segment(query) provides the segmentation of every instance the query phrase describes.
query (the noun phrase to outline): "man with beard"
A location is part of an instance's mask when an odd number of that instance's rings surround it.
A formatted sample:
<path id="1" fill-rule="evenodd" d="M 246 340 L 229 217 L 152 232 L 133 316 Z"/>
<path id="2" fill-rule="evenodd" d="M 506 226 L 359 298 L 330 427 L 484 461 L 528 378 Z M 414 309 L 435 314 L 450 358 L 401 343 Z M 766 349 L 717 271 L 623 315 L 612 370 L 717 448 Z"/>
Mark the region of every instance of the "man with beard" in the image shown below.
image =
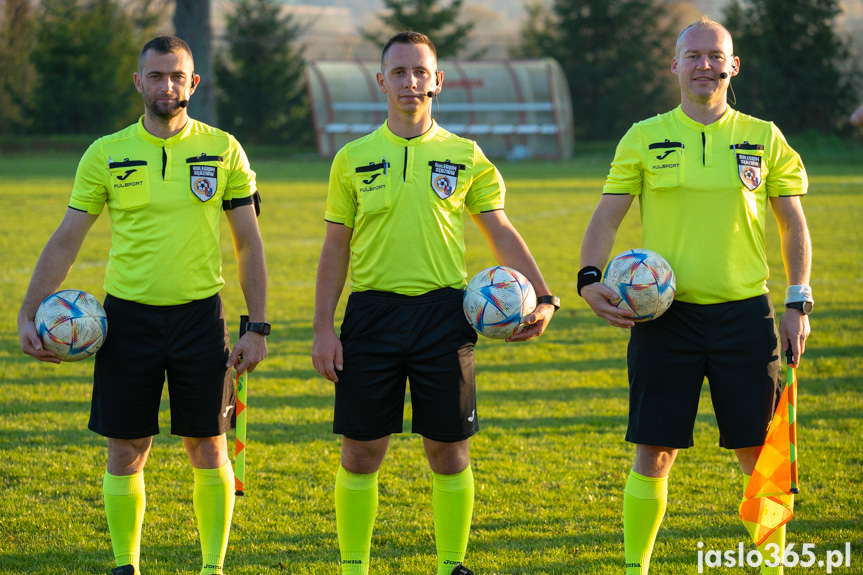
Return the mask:
<path id="1" fill-rule="evenodd" d="M 257 221 L 258 205 L 255 176 L 239 143 L 229 134 L 189 118 L 186 107 L 199 81 L 188 44 L 179 38 L 166 36 L 153 39 L 143 47 L 133 82 L 144 99 L 145 113 L 136 124 L 92 143 L 80 162 L 66 215 L 40 255 L 17 319 L 22 351 L 39 360 L 59 364 L 59 358 L 42 347 L 33 321 L 40 302 L 59 288 L 76 259 L 86 235 L 107 203 L 113 238 L 105 273 L 105 307 L 111 331 L 96 357 L 89 429 L 107 438 L 107 467 L 103 481 L 104 501 L 116 564 L 114 575 L 139 574 L 141 530 L 145 507 L 144 468 L 158 425 L 159 405 L 166 373 L 171 404 L 171 434 L 181 436 L 194 473 L 194 508 L 198 521 L 203 559 L 201 574 L 222 574 L 234 502 L 233 477 L 225 436 L 235 399 L 231 371 L 251 371 L 267 356 L 266 263 Z M 225 211 L 235 247 L 240 280 L 250 319 L 247 330 L 232 350 L 219 291 L 223 285 L 219 236 L 221 211 Z"/>

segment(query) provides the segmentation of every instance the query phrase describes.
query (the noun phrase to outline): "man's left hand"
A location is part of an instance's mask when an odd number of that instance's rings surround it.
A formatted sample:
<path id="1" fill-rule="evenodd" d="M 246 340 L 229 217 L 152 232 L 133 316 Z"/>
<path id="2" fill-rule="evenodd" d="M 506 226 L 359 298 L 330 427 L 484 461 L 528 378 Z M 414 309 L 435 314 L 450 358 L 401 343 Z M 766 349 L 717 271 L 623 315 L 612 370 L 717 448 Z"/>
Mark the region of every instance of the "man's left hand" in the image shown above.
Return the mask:
<path id="1" fill-rule="evenodd" d="M 239 373 L 247 372 L 252 373 L 256 367 L 268 354 L 266 341 L 266 337 L 260 334 L 253 332 L 246 332 L 239 340 L 233 349 L 228 359 L 226 366 L 229 368 L 234 368 Z"/>
<path id="2" fill-rule="evenodd" d="M 795 367 L 799 364 L 801 356 L 805 350 L 805 343 L 810 333 L 809 316 L 800 311 L 792 308 L 786 308 L 780 320 L 779 329 L 783 354 L 787 351 L 790 342 L 792 356 L 795 362 L 791 365 Z"/>

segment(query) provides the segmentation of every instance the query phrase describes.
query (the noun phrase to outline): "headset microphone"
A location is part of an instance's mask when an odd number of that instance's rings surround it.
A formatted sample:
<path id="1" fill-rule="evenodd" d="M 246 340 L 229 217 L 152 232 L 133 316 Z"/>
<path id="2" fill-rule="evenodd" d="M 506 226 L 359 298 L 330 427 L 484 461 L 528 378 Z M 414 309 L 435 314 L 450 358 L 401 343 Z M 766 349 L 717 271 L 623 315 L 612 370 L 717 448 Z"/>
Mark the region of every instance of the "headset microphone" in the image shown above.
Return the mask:
<path id="1" fill-rule="evenodd" d="M 723 72 L 719 74 L 719 77 L 724 80 L 725 79 L 729 76 L 728 75 L 726 72 Z"/>
<path id="2" fill-rule="evenodd" d="M 428 98 L 433 98 L 433 97 L 435 94 L 435 92 L 430 90 L 430 91 L 427 92 L 426 95 Z"/>
<path id="3" fill-rule="evenodd" d="M 189 99 L 190 95 L 188 89 L 186 92 L 186 98 L 179 101 L 178 104 L 180 108 L 185 108 L 187 107 L 189 103 Z M 192 83 L 192 89 L 196 88 L 197 83 L 193 80 Z"/>

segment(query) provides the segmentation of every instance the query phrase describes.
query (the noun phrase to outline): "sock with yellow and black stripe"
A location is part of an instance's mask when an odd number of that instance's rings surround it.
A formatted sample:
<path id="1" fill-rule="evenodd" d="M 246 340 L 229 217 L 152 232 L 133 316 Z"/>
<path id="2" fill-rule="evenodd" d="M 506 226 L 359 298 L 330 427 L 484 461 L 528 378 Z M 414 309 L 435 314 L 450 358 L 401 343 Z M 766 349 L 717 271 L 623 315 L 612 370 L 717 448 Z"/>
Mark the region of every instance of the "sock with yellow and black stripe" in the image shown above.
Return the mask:
<path id="1" fill-rule="evenodd" d="M 125 476 L 114 476 L 106 471 L 103 477 L 103 494 L 107 521 L 115 559 L 117 566 L 132 565 L 137 573 L 139 572 L 140 551 L 142 527 L 146 504 L 144 475 L 142 471 L 137 474 Z"/>
<path id="2" fill-rule="evenodd" d="M 463 563 L 467 547 L 474 500 L 474 480 L 471 468 L 470 466 L 458 474 L 444 475 L 433 473 L 433 509 L 438 565 L 437 575 L 450 575 L 456 565 Z"/>
<path id="3" fill-rule="evenodd" d="M 624 536 L 626 575 L 647 575 L 652 552 L 657 533 L 665 513 L 667 502 L 667 477 L 657 478 L 643 476 L 632 470 L 626 483 L 624 495 Z"/>
<path id="4" fill-rule="evenodd" d="M 378 473 L 364 474 L 351 473 L 340 465 L 336 474 L 335 493 L 336 520 L 341 562 L 341 575 L 368 575 L 369 566 L 371 539 L 378 501 Z"/>

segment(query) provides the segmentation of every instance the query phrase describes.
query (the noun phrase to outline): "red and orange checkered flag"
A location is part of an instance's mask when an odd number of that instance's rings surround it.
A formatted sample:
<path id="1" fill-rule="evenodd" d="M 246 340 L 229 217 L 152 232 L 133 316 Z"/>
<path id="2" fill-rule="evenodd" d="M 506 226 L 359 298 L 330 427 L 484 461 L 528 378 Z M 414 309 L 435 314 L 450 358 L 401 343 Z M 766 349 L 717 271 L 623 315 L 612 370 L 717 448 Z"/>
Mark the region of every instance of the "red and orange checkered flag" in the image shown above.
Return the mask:
<path id="1" fill-rule="evenodd" d="M 760 545 L 775 530 L 789 521 L 793 515 L 793 494 L 799 492 L 797 474 L 796 425 L 796 373 L 789 357 L 787 383 L 782 393 L 773 418 L 768 428 L 765 442 L 757 461 L 739 508 L 739 515 L 756 544 Z"/>

